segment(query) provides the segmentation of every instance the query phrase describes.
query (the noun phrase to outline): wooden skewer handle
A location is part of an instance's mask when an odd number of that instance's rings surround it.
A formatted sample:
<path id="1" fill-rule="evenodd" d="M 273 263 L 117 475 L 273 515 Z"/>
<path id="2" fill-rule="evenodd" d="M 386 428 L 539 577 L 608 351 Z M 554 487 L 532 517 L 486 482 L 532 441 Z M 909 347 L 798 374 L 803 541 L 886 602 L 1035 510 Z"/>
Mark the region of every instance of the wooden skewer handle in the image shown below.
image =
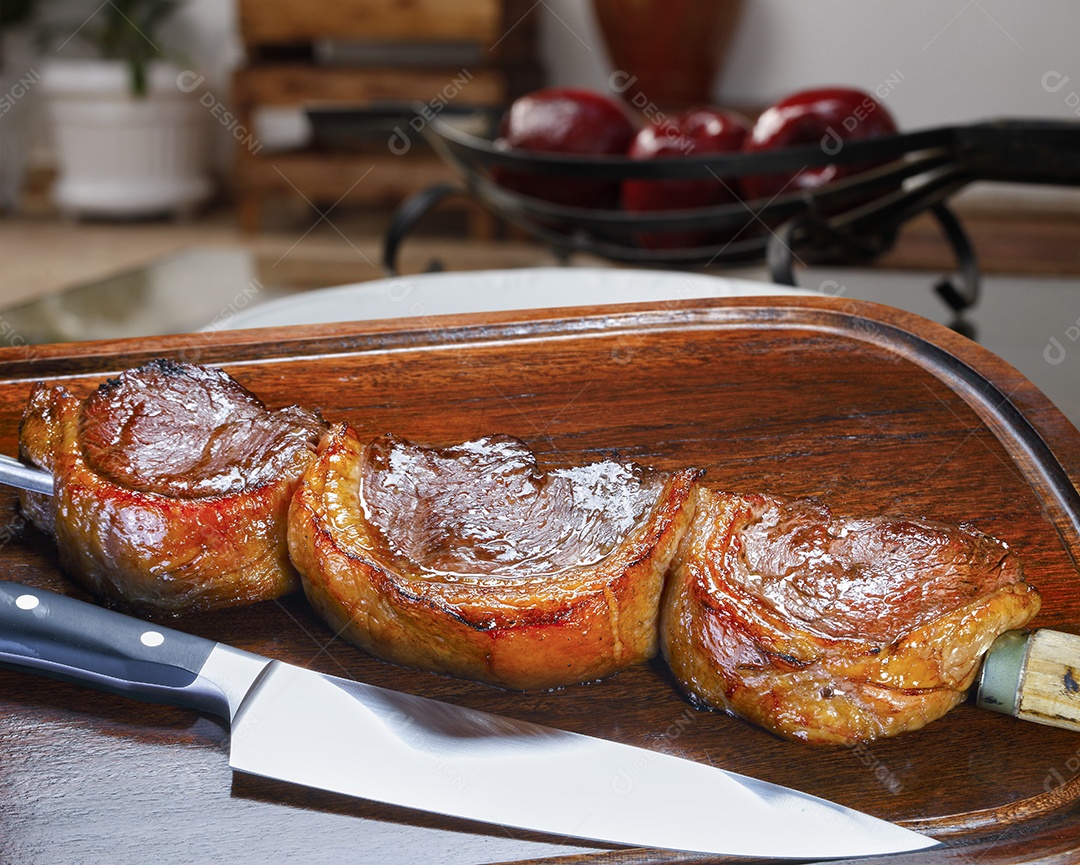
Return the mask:
<path id="1" fill-rule="evenodd" d="M 988 652 L 981 671 L 976 698 L 977 706 L 1015 716 L 1021 719 L 1080 732 L 1080 636 L 1046 629 L 1031 632 L 1011 631 L 999 636 Z"/>

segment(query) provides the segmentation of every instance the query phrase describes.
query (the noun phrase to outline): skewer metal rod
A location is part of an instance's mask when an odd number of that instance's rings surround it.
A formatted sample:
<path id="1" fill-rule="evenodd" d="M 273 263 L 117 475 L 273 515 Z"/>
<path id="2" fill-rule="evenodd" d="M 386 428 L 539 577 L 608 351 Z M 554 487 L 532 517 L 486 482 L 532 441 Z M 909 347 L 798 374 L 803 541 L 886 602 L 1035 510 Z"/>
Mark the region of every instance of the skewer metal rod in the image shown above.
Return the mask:
<path id="1" fill-rule="evenodd" d="M 0 483 L 29 491 L 51 495 L 54 491 L 53 478 L 51 474 L 38 468 L 26 465 L 11 457 L 0 454 Z"/>

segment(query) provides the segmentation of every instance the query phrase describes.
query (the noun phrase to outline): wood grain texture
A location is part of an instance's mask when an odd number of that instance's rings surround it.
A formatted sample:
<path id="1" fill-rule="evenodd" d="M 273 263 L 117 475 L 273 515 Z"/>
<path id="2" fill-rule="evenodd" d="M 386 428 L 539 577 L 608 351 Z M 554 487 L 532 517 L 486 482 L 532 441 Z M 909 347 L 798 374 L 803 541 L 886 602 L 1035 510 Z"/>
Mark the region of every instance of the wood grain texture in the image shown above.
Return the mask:
<path id="1" fill-rule="evenodd" d="M 611 456 L 664 467 L 701 466 L 717 488 L 822 497 L 837 513 L 894 513 L 970 522 L 1015 547 L 1044 600 L 1034 626 L 1080 632 L 1080 433 L 1027 381 L 1002 361 L 950 331 L 887 307 L 837 299 L 775 298 L 427 318 L 0 350 L 0 451 L 14 453 L 19 413 L 33 380 L 46 379 L 84 394 L 110 375 L 159 355 L 221 365 L 273 407 L 300 401 L 373 437 L 389 430 L 418 442 L 446 444 L 497 431 L 520 436 L 551 466 Z M 562 857 L 567 863 L 708 861 L 653 851 L 615 851 L 409 812 L 242 776 L 231 778 L 226 757 L 227 731 L 216 721 L 176 709 L 148 705 L 0 670 L 0 862 L 274 861 L 291 852 L 299 861 L 474 862 Z M 736 719 L 691 708 L 658 661 L 598 683 L 519 695 L 381 663 L 333 637 L 298 596 L 241 610 L 177 619 L 171 626 L 329 673 L 701 760 L 805 791 L 943 835 L 946 849 L 887 861 L 909 863 L 1076 861 L 1080 820 L 1080 735 L 962 706 L 922 731 L 853 749 L 818 749 L 777 739 Z M 0 566 L 6 579 L 82 596 L 58 571 L 54 550 L 19 519 L 10 490 L 0 491 Z"/>
<path id="2" fill-rule="evenodd" d="M 452 5 L 438 0 L 337 0 L 333 3 L 312 3 L 305 0 L 241 0 L 239 7 L 240 28 L 244 42 L 249 45 L 306 41 L 333 36 L 339 39 L 394 39 L 403 40 L 448 39 L 475 40 L 488 44 L 498 38 L 502 17 L 499 0 L 457 0 Z"/>
<path id="3" fill-rule="evenodd" d="M 1062 727 L 1080 732 L 1080 636 L 1047 630 L 1032 633 L 1028 647 L 1024 675 L 1018 691 L 1017 716 L 1026 720 Z"/>
<path id="4" fill-rule="evenodd" d="M 322 67 L 299 63 L 281 63 L 242 67 L 234 73 L 234 88 L 239 107 L 246 109 L 255 106 L 294 106 L 306 103 L 356 105 L 382 100 L 399 101 L 412 100 L 427 103 L 441 94 L 450 85 L 462 104 L 479 105 L 499 105 L 506 97 L 505 81 L 496 70 L 482 68 L 468 71 L 467 78 L 461 69 L 418 69 Z"/>

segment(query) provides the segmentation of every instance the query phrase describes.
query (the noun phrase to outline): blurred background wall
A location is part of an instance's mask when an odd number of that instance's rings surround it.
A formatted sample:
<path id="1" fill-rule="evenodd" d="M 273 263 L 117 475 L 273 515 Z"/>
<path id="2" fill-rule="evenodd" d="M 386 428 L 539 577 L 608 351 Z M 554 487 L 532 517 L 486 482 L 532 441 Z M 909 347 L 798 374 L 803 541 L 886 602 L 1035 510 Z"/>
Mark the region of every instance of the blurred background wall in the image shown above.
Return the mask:
<path id="1" fill-rule="evenodd" d="M 1080 117 L 1080 50 L 1080 4 L 1072 0 L 909 0 L 885 3 L 860 0 L 746 0 L 726 63 L 712 90 L 717 102 L 734 106 L 764 106 L 794 90 L 820 84 L 848 84 L 872 91 L 887 81 L 887 105 L 904 128 L 1007 116 Z M 604 87 L 611 70 L 588 5 L 578 0 L 545 0 L 536 10 L 543 15 L 542 50 L 552 82 Z"/>

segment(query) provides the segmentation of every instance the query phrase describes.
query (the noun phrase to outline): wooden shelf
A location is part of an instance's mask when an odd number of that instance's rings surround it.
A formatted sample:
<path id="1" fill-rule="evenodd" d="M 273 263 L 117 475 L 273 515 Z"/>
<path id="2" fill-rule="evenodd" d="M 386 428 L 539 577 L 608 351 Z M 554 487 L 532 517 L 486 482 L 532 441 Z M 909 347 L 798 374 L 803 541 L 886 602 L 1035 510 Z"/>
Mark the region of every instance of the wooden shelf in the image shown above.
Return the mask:
<path id="1" fill-rule="evenodd" d="M 537 15 L 521 0 L 459 0 L 451 5 L 440 0 L 339 0 L 316 4 L 305 0 L 239 0 L 240 27 L 249 60 L 233 77 L 233 99 L 240 125 L 253 130 L 259 108 L 316 105 L 362 106 L 387 101 L 419 101 L 439 108 L 448 103 L 465 106 L 499 106 L 507 103 L 520 91 L 540 84 L 534 46 Z M 317 206 L 343 201 L 381 207 L 397 204 L 408 195 L 454 176 L 427 148 L 413 147 L 399 156 L 375 142 L 372 151 L 267 153 L 242 140 L 237 145 L 234 189 L 241 228 L 253 232 L 260 227 L 263 206 L 270 195 L 301 196 Z M 476 45 L 482 62 L 466 67 L 321 65 L 314 60 L 318 43 L 332 41 L 440 46 L 464 41 Z M 469 207 L 475 237 L 489 235 L 492 218 L 477 207 Z"/>
<path id="2" fill-rule="evenodd" d="M 499 38 L 503 4 L 498 0 L 456 0 L 451 4 L 441 0 L 336 0 L 314 3 L 309 0 L 242 0 L 239 4 L 240 27 L 245 43 L 249 45 L 281 44 L 311 42 L 324 38 L 386 40 L 473 40 L 492 42 Z"/>
<path id="3" fill-rule="evenodd" d="M 500 105 L 507 97 L 506 80 L 499 70 L 487 68 L 468 70 L 446 68 L 416 69 L 325 67 L 299 63 L 257 64 L 241 68 L 234 75 L 233 84 L 238 108 L 249 111 L 258 106 L 288 106 L 319 102 L 354 105 L 381 100 L 417 100 L 426 102 L 453 91 L 453 99 L 469 104 Z"/>

